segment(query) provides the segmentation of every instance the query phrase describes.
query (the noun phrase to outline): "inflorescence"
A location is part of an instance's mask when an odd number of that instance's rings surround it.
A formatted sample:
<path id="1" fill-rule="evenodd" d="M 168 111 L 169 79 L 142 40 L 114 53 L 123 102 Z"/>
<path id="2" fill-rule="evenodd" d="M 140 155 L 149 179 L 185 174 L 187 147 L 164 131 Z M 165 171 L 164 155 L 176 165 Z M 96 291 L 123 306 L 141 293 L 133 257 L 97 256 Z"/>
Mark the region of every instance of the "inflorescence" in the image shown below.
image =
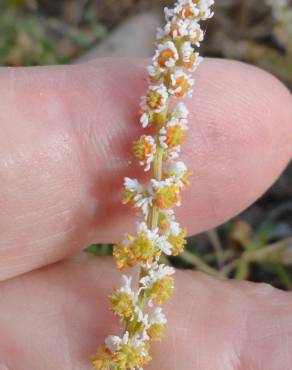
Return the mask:
<path id="1" fill-rule="evenodd" d="M 205 21 L 213 16 L 212 6 L 215 0 L 178 0 L 173 9 L 165 8 L 166 26 L 157 31 L 157 48 L 151 64 L 148 68 L 149 86 L 146 96 L 141 99 L 141 113 L 140 120 L 142 127 L 147 131 L 133 145 L 133 153 L 146 171 L 152 171 L 153 177 L 148 184 L 142 184 L 136 179 L 124 178 L 123 204 L 127 204 L 140 211 L 142 219 L 137 225 L 136 235 L 126 235 L 124 239 L 114 247 L 113 255 L 120 271 L 139 265 L 140 271 L 139 281 L 135 290 L 132 277 L 123 275 L 121 288 L 115 290 L 110 297 L 112 311 L 121 321 L 124 327 L 124 333 L 120 336 L 111 335 L 106 338 L 104 346 L 99 348 L 92 360 L 94 370 L 140 370 L 150 362 L 150 341 L 161 340 L 167 320 L 160 306 L 174 294 L 174 269 L 159 262 L 161 255 L 176 256 L 182 252 L 186 243 L 186 230 L 176 222 L 173 207 L 181 205 L 181 192 L 188 185 L 190 173 L 183 162 L 177 160 L 188 129 L 188 110 L 182 102 L 173 107 L 170 99 L 177 98 L 192 97 L 194 82 L 191 74 L 203 60 L 195 49 L 204 40 L 204 32 L 200 26 L 200 21 Z M 156 135 L 149 134 L 156 130 Z"/>

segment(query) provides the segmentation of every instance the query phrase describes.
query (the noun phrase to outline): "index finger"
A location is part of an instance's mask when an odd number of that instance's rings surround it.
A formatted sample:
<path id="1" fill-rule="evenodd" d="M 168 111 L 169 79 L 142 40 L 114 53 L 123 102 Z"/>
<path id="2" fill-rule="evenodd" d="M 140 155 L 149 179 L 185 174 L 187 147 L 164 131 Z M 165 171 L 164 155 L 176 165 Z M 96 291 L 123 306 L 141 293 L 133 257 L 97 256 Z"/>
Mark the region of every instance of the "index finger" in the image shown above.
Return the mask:
<path id="1" fill-rule="evenodd" d="M 114 242 L 134 227 L 134 214 L 120 204 L 120 192 L 123 176 L 137 176 L 143 172 L 135 165 L 129 164 L 131 143 L 141 132 L 138 122 L 137 111 L 140 97 L 146 91 L 145 62 L 125 59 L 102 59 L 91 63 L 76 66 L 22 69 L 1 69 L 0 99 L 1 103 L 0 122 L 2 130 L 0 141 L 0 279 L 6 279 L 59 260 L 93 242 Z M 290 94 L 277 80 L 266 73 L 241 63 L 216 60 L 206 60 L 196 73 L 197 82 L 194 97 L 188 104 L 191 112 L 191 127 L 183 153 L 183 159 L 193 172 L 192 185 L 184 195 L 184 205 L 179 213 L 180 221 L 193 233 L 218 225 L 242 210 L 257 198 L 272 184 L 291 158 L 292 115 Z"/>

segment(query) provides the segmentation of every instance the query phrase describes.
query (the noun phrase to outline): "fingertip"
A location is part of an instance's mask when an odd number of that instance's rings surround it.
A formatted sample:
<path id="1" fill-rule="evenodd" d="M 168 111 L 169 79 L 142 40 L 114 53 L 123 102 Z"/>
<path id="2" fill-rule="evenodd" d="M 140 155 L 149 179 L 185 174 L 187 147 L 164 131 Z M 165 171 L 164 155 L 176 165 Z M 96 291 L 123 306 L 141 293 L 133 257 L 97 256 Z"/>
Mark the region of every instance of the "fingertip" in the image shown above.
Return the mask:
<path id="1" fill-rule="evenodd" d="M 291 105 L 291 96 L 286 87 L 272 75 L 257 68 L 240 62 L 212 59 L 207 59 L 198 71 L 197 76 L 197 87 L 192 100 L 189 104 L 192 114 L 192 126 L 188 133 L 188 138 L 183 152 L 187 163 L 192 169 L 194 174 L 191 188 L 188 189 L 185 199 L 187 206 L 180 211 L 181 219 L 186 221 L 191 233 L 199 232 L 218 225 L 240 212 L 265 192 L 273 183 L 286 166 L 291 157 L 291 136 L 292 132 Z"/>

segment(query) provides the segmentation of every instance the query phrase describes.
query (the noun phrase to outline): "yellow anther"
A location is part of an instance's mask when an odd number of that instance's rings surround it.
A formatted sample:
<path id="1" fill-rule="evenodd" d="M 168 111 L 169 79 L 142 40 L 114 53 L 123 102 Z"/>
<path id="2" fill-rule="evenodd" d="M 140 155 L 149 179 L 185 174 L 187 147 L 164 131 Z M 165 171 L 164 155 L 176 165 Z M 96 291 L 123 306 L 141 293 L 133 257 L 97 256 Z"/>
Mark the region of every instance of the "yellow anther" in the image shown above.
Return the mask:
<path id="1" fill-rule="evenodd" d="M 173 295 L 174 291 L 174 279 L 170 276 L 165 277 L 165 278 L 155 281 L 152 286 L 149 290 L 149 295 L 150 297 L 155 303 L 160 304 L 164 303 L 167 300 Z"/>
<path id="2" fill-rule="evenodd" d="M 179 186 L 175 184 L 171 184 L 171 185 L 158 189 L 156 193 L 156 203 L 157 207 L 163 210 L 169 209 L 173 207 L 176 203 L 180 201 Z"/>

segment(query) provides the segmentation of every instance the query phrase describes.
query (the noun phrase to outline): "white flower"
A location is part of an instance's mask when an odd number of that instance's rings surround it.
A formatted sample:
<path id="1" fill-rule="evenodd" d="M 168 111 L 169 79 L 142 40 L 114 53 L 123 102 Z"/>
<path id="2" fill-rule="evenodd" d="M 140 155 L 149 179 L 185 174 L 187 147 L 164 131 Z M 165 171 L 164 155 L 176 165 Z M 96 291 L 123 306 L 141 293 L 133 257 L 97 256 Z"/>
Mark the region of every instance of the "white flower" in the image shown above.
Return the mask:
<path id="1" fill-rule="evenodd" d="M 214 4 L 214 0 L 203 0 L 197 1 L 195 5 L 192 0 L 178 0 L 174 9 L 170 9 L 166 8 L 164 9 L 165 15 L 166 20 L 169 21 L 176 17 L 186 17 L 185 10 L 184 10 L 186 5 L 188 5 L 188 11 L 192 12 L 193 16 L 196 21 L 200 20 L 206 20 L 212 17 L 214 13 L 212 12 L 211 8 Z"/>
<path id="2" fill-rule="evenodd" d="M 177 94 L 180 96 L 184 96 L 191 97 L 192 95 L 193 89 L 190 88 L 190 87 L 194 85 L 194 81 L 191 77 L 191 76 L 187 74 L 183 71 L 182 70 L 178 70 L 171 74 L 171 84 L 172 88 L 169 89 L 169 93 L 172 95 L 176 95 Z M 185 86 L 189 86 L 189 88 L 186 92 L 183 89 L 181 81 L 183 81 L 183 85 L 188 84 Z"/>
<path id="3" fill-rule="evenodd" d="M 195 17 L 199 16 L 200 11 L 199 10 L 196 4 L 194 4 L 192 0 L 179 0 L 173 9 L 164 8 L 166 9 L 164 9 L 166 20 L 172 20 L 181 17 L 184 19 L 189 17 L 189 14 L 186 14 L 186 10 L 187 8 L 188 12 L 192 13 L 192 16 Z"/>
<path id="4" fill-rule="evenodd" d="M 165 188 L 174 184 L 176 184 L 176 182 L 174 178 L 172 177 L 170 177 L 164 180 L 159 181 L 155 179 L 151 179 L 151 183 L 154 189 L 157 191 L 157 190 Z M 181 207 L 181 202 L 179 199 L 175 205 L 179 207 L 180 205 Z M 176 194 L 179 194 L 180 192 L 179 188 L 177 191 L 176 189 Z"/>
<path id="5" fill-rule="evenodd" d="M 141 113 L 140 122 L 143 128 L 145 128 L 149 126 L 151 122 L 149 121 L 151 120 L 150 115 L 151 111 L 148 106 L 147 103 L 147 98 L 146 96 L 142 96 L 140 101 Z"/>
<path id="6" fill-rule="evenodd" d="M 167 320 L 165 314 L 163 312 L 161 307 L 156 307 L 154 311 L 151 315 L 150 314 L 149 321 L 151 325 L 156 324 L 166 324 L 167 322 Z"/>
<path id="7" fill-rule="evenodd" d="M 214 4 L 214 0 L 200 0 L 197 5 L 200 11 L 200 15 L 199 16 L 201 20 L 206 20 L 212 17 L 213 17 L 214 13 L 211 9 L 211 8 Z"/>
<path id="8" fill-rule="evenodd" d="M 131 340 L 131 344 L 132 346 L 140 349 L 140 352 L 142 356 L 147 356 L 148 354 L 147 350 L 145 346 L 145 341 L 149 340 L 149 339 L 148 335 L 146 339 L 146 337 L 143 332 L 142 335 L 143 336 L 135 335 Z"/>
<path id="9" fill-rule="evenodd" d="M 171 21 L 167 22 L 161 34 L 161 36 L 163 31 L 163 37 L 164 37 L 168 35 L 175 39 L 175 40 L 183 37 L 188 36 L 188 28 L 189 22 L 185 20 L 181 19 L 176 20 L 178 19 L 173 18 Z"/>
<path id="10" fill-rule="evenodd" d="M 136 306 L 134 310 L 134 311 L 137 316 L 138 323 L 139 322 L 144 323 L 142 324 L 146 327 L 148 327 L 149 323 L 149 316 L 148 314 L 144 314 L 142 310 L 139 306 Z"/>
<path id="11" fill-rule="evenodd" d="M 178 162 L 174 162 L 172 165 L 171 171 L 172 173 L 173 174 L 178 177 L 182 176 L 187 172 L 187 168 L 183 161 L 179 161 Z"/>
<path id="12" fill-rule="evenodd" d="M 193 55 L 194 49 L 192 46 L 191 42 L 187 41 L 183 43 L 181 47 L 182 57 L 183 55 L 183 61 L 185 62 L 189 62 L 192 55 Z"/>
<path id="13" fill-rule="evenodd" d="M 137 179 L 131 179 L 127 177 L 124 180 L 124 186 L 126 190 L 135 193 L 135 195 L 133 199 L 136 207 L 141 209 L 143 214 L 146 219 L 148 216 L 150 206 L 151 207 L 153 200 L 153 196 L 147 192 L 146 188 L 141 184 L 139 182 Z"/>
<path id="14" fill-rule="evenodd" d="M 180 154 L 181 150 L 181 146 L 179 146 L 181 145 L 177 146 L 173 148 L 168 152 L 168 156 L 170 160 L 174 160 L 178 158 Z"/>
<path id="15" fill-rule="evenodd" d="M 167 149 L 168 147 L 166 140 L 167 140 L 167 129 L 174 126 L 182 126 L 180 127 L 184 130 L 187 130 L 188 128 L 188 122 L 187 120 L 182 118 L 183 119 L 172 118 L 167 124 L 166 126 L 161 128 L 159 132 L 159 137 L 158 137 L 160 145 L 162 148 Z M 172 150 L 173 155 L 172 155 L 171 159 L 177 158 L 178 155 L 180 151 L 180 147 L 173 151 Z"/>
<path id="16" fill-rule="evenodd" d="M 174 9 L 170 9 L 166 7 L 165 6 L 164 11 L 166 20 L 171 20 L 175 15 Z"/>
<path id="17" fill-rule="evenodd" d="M 168 95 L 167 89 L 165 85 L 163 84 L 162 84 L 158 86 L 150 86 L 150 91 L 153 91 L 160 95 L 161 99 L 162 99 L 161 108 L 154 111 L 158 113 L 164 110 L 165 109 L 165 105 L 169 96 Z"/>
<path id="18" fill-rule="evenodd" d="M 171 235 L 169 234 L 176 236 L 178 236 L 181 232 L 181 228 L 179 224 L 180 223 L 178 223 L 174 221 L 172 221 L 171 223 L 170 221 L 169 231 L 168 229 L 169 235 Z"/>
<path id="19" fill-rule="evenodd" d="M 157 40 L 160 40 L 164 38 L 165 36 L 165 32 L 163 28 L 159 27 L 157 29 L 156 36 Z"/>
<path id="20" fill-rule="evenodd" d="M 133 291 L 131 287 L 132 281 L 132 277 L 130 276 L 122 275 L 121 281 L 122 279 L 122 284 L 121 288 L 118 291 L 122 293 L 126 293 L 127 294 L 133 298 L 134 304 L 137 300 L 137 296 L 134 291 Z"/>
<path id="21" fill-rule="evenodd" d="M 146 217 L 147 219 L 149 213 L 149 209 L 152 205 L 153 201 L 153 197 L 151 195 L 147 196 L 146 196 L 142 194 L 137 194 L 134 198 L 136 207 L 141 208 L 143 214 L 146 220 Z"/>
<path id="22" fill-rule="evenodd" d="M 185 12 L 185 7 L 187 4 L 188 8 L 188 11 L 192 13 L 193 17 L 197 17 L 198 16 L 200 12 L 198 8 L 193 2 L 192 0 L 180 0 L 174 10 L 175 14 L 181 14 L 183 18 L 189 17 L 188 16 Z"/>
<path id="23" fill-rule="evenodd" d="M 118 336 L 115 336 L 111 335 L 106 338 L 105 343 L 106 347 L 109 351 L 113 353 L 119 350 L 119 348 L 121 345 L 128 344 L 129 340 L 129 333 L 127 332 L 126 331 L 124 335 L 122 338 Z"/>
<path id="24" fill-rule="evenodd" d="M 163 236 L 159 236 L 161 237 L 156 241 L 156 245 L 161 251 L 167 255 L 171 255 L 172 253 L 172 245 L 167 241 L 167 237 L 164 235 Z"/>
<path id="25" fill-rule="evenodd" d="M 138 222 L 137 225 L 137 234 L 139 234 L 144 233 L 148 240 L 149 240 L 154 242 L 158 236 L 158 229 L 150 230 L 147 225 L 146 222 Z"/>
<path id="26" fill-rule="evenodd" d="M 140 119 L 140 122 L 143 128 L 146 128 L 149 124 L 149 117 L 147 113 L 145 113 L 147 112 L 143 113 Z"/>
<path id="27" fill-rule="evenodd" d="M 145 128 L 149 125 L 151 118 L 151 114 L 156 113 L 160 113 L 165 110 L 166 106 L 169 96 L 168 91 L 165 85 L 161 84 L 162 85 L 151 85 L 148 92 L 147 96 L 144 96 L 141 98 L 140 105 L 142 112 L 142 114 L 140 118 L 140 122 L 143 128 Z"/>
<path id="28" fill-rule="evenodd" d="M 165 127 L 164 127 L 160 129 L 159 134 L 159 142 L 160 146 L 164 149 L 167 149 L 168 147 L 167 142 L 166 144 L 167 135 L 166 137 L 167 132 Z"/>
<path id="29" fill-rule="evenodd" d="M 192 72 L 196 69 L 203 60 L 203 57 L 200 56 L 198 52 L 195 52 L 194 54 L 194 50 L 190 41 L 187 41 L 182 44 L 180 49 L 183 57 L 183 62 L 186 64 L 191 64 L 191 67 L 186 68 Z"/>
<path id="30" fill-rule="evenodd" d="M 149 87 L 149 91 L 148 96 L 151 96 L 152 92 L 153 93 L 159 96 L 159 99 L 155 102 L 156 104 L 154 108 L 150 106 L 149 107 L 149 103 L 147 104 L 147 108 L 154 111 L 155 113 L 159 113 L 165 110 L 167 101 L 169 97 L 167 89 L 165 85 L 163 84 L 162 84 L 158 86 L 157 85 L 153 85 Z M 144 101 L 142 99 L 142 105 Z"/>
<path id="31" fill-rule="evenodd" d="M 148 135 L 147 137 L 146 135 L 146 139 L 148 143 L 152 148 L 152 151 L 148 153 L 146 153 L 146 162 L 145 164 L 142 160 L 140 163 L 141 165 L 145 165 L 145 169 L 144 169 L 146 172 L 150 170 L 151 166 L 152 163 L 155 157 L 156 151 L 156 144 L 155 140 L 152 136 Z"/>
<path id="32" fill-rule="evenodd" d="M 158 256 L 156 256 L 154 260 L 154 262 L 146 263 L 141 264 L 141 267 L 146 270 L 149 270 L 153 268 L 153 266 L 155 266 L 159 263 L 160 257 Z"/>
<path id="33" fill-rule="evenodd" d="M 167 139 L 167 129 L 164 127 L 160 129 L 159 134 L 159 140 L 160 146 L 164 149 L 168 149 L 168 145 L 166 141 Z M 172 160 L 178 157 L 180 152 L 180 148 L 176 150 L 171 150 L 170 154 L 169 152 L 170 158 Z M 173 148 L 174 149 L 178 147 Z"/>
<path id="34" fill-rule="evenodd" d="M 167 210 L 162 213 L 166 216 L 169 226 L 165 234 L 168 238 L 169 235 L 173 235 L 175 236 L 179 235 L 182 230 L 178 222 L 175 221 L 175 215 L 173 210 Z"/>
<path id="35" fill-rule="evenodd" d="M 153 65 L 156 66 L 160 66 L 161 69 L 169 68 L 174 67 L 176 63 L 179 58 L 179 55 L 177 49 L 175 45 L 172 41 L 168 41 L 166 42 L 158 45 L 158 47 L 156 51 L 156 53 L 153 58 Z M 164 61 L 164 65 L 161 65 L 161 63 L 159 63 L 159 58 L 163 52 L 168 51 L 171 53 L 170 54 L 166 60 Z"/>
<path id="36" fill-rule="evenodd" d="M 174 109 L 173 113 L 173 117 L 179 119 L 187 119 L 189 114 L 189 112 L 187 108 L 184 103 L 180 102 L 182 103 L 177 104 L 175 108 Z"/>
<path id="37" fill-rule="evenodd" d="M 145 339 L 140 337 L 141 336 L 136 335 L 131 338 L 129 337 L 129 333 L 130 332 L 126 331 L 123 337 L 115 336 L 111 335 L 106 338 L 105 343 L 106 348 L 112 353 L 114 353 L 118 351 L 122 345 L 130 345 L 137 348 L 141 348 L 141 353 L 144 357 L 145 356 L 149 353 L 146 352 L 145 344 L 144 346 Z"/>
<path id="38" fill-rule="evenodd" d="M 153 242 L 154 246 L 159 250 L 168 255 L 171 255 L 172 249 L 172 245 L 167 241 L 167 237 L 164 235 L 159 235 L 159 229 L 157 228 L 153 230 L 150 230 L 145 222 L 143 222 L 137 224 L 137 234 L 139 234 L 144 233 L 147 239 Z"/>
<path id="39" fill-rule="evenodd" d="M 204 39 L 204 33 L 200 26 L 198 22 L 193 20 L 187 20 L 188 25 L 187 26 L 188 34 L 187 34 L 195 45 L 198 47 L 199 47 L 201 43 Z"/>
<path id="40" fill-rule="evenodd" d="M 150 65 L 148 66 L 147 67 L 148 75 L 152 77 L 156 76 L 157 71 L 157 67 L 152 66 L 154 65 Z"/>
<path id="41" fill-rule="evenodd" d="M 141 335 L 141 340 L 144 342 L 146 342 L 150 340 L 150 338 L 147 332 L 147 330 L 143 330 L 142 334 Z"/>
<path id="42" fill-rule="evenodd" d="M 182 181 L 183 178 L 186 174 L 188 170 L 185 164 L 181 161 L 176 161 L 178 162 L 172 162 L 171 165 L 170 170 L 170 174 L 174 180 L 174 181 L 178 186 L 183 187 L 184 187 L 184 185 Z"/>
<path id="43" fill-rule="evenodd" d="M 188 130 L 188 122 L 187 120 L 182 118 L 183 119 L 172 118 L 167 124 L 166 126 L 167 128 L 178 125 L 182 127 L 182 129 L 187 130 Z"/>
<path id="44" fill-rule="evenodd" d="M 171 275 L 175 274 L 175 270 L 173 267 L 167 266 L 163 264 L 159 264 L 155 271 L 154 269 L 153 274 L 150 274 L 152 278 L 155 281 L 159 280 Z"/>
<path id="45" fill-rule="evenodd" d="M 148 289 L 152 287 L 153 283 L 166 277 L 169 276 L 173 275 L 175 272 L 174 268 L 167 266 L 163 264 L 157 264 L 152 266 L 154 267 L 150 271 L 149 269 L 148 275 L 140 279 L 140 283 L 142 287 L 142 288 L 139 289 Z"/>
<path id="46" fill-rule="evenodd" d="M 124 179 L 124 185 L 125 189 L 131 192 L 133 192 L 142 193 L 144 190 L 143 184 L 142 186 L 137 179 L 133 179 L 126 177 Z"/>
<path id="47" fill-rule="evenodd" d="M 151 179 L 151 183 L 154 189 L 157 190 L 165 188 L 173 184 L 174 183 L 172 178 L 168 178 L 164 180 L 161 180 Z"/>

